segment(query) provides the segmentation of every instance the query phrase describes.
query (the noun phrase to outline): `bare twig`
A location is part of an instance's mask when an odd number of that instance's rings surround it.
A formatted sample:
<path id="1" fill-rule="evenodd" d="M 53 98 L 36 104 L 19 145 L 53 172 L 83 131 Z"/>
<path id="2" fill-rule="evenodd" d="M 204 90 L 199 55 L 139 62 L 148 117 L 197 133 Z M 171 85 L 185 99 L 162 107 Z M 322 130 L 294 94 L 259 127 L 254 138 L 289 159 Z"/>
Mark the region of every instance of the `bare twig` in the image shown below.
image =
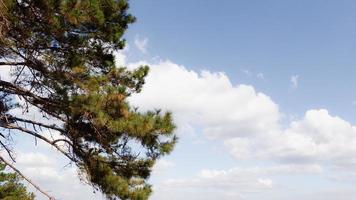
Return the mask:
<path id="1" fill-rule="evenodd" d="M 56 199 L 42 189 L 30 179 L 22 173 L 13 165 L 2 157 L 0 155 L 0 160 L 3 162 L 13 170 L 24 179 L 30 184 L 34 187 L 40 192 L 47 197 L 48 197 L 49 200 L 54 200 Z"/>
<path id="2" fill-rule="evenodd" d="M 20 118 L 11 116 L 7 118 L 11 119 L 9 120 L 13 119 L 17 121 L 19 121 L 35 125 L 40 126 L 46 128 L 52 129 L 58 131 L 62 133 L 66 133 L 64 129 L 60 128 L 54 124 L 52 125 L 50 125 L 46 124 L 31 120 L 27 119 Z"/>
<path id="3" fill-rule="evenodd" d="M 20 65 L 26 65 L 26 62 L 0 62 L 1 67 L 2 66 L 5 65 L 9 66 Z"/>
<path id="4" fill-rule="evenodd" d="M 8 155 L 13 162 L 15 162 L 15 158 L 13 156 L 11 150 L 7 147 L 9 146 L 7 146 L 2 142 L 0 141 L 1 146 L 3 146 L 3 147 L 6 151 Z"/>
<path id="5" fill-rule="evenodd" d="M 64 151 L 57 143 L 59 141 L 52 141 L 45 137 L 35 132 L 19 126 L 16 126 L 8 124 L 0 124 L 1 127 L 8 129 L 12 129 L 21 131 L 25 133 L 27 133 L 53 146 L 54 147 L 64 155 L 72 161 L 75 162 L 76 160 L 75 158 L 71 156 L 68 152 Z M 60 141 L 65 141 L 69 144 L 71 145 L 71 143 L 67 140 L 63 139 Z"/>

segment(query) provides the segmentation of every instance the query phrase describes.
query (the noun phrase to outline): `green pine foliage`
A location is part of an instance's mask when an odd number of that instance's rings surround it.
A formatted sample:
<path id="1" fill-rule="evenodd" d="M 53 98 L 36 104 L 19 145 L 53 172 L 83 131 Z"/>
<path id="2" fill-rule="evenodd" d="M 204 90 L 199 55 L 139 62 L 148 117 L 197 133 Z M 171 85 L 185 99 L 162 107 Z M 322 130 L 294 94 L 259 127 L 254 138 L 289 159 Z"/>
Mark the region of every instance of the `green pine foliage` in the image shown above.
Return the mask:
<path id="1" fill-rule="evenodd" d="M 20 182 L 21 180 L 19 176 L 15 173 L 13 173 L 5 172 L 5 164 L 1 163 L 0 164 L 0 199 L 5 200 L 34 200 L 34 194 L 26 191 L 26 187 Z"/>
<path id="2" fill-rule="evenodd" d="M 134 199 L 141 200 L 148 199 L 152 187 L 147 183 L 152 167 L 157 159 L 171 152 L 177 139 L 173 132 L 175 128 L 171 113 L 164 113 L 157 111 L 140 112 L 135 108 L 131 107 L 126 98 L 140 92 L 150 69 L 146 65 L 131 71 L 122 66 L 115 66 L 113 51 L 124 48 L 125 42 L 123 35 L 130 24 L 136 20 L 128 11 L 129 5 L 128 0 L 1 0 L 6 11 L 4 15 L 8 22 L 1 33 L 2 37 L 0 41 L 0 60 L 7 60 L 3 64 L 12 65 L 13 82 L 0 81 L 0 92 L 5 96 L 7 100 L 2 100 L 2 107 L 7 108 L 0 111 L 0 126 L 11 130 L 16 129 L 32 135 L 34 130 L 29 130 L 17 122 L 29 123 L 36 127 L 52 129 L 60 132 L 66 139 L 61 141 L 67 143 L 68 148 L 61 152 L 77 165 L 88 181 L 93 187 L 102 191 L 110 199 Z M 58 123 L 54 125 L 42 124 L 36 121 L 25 121 L 18 116 L 13 116 L 8 113 L 10 107 L 14 107 L 14 102 L 7 98 L 16 96 L 25 101 L 27 106 L 20 107 L 26 111 L 31 107 L 39 109 L 43 116 L 57 119 Z M 45 141 L 58 148 L 56 141 Z"/>

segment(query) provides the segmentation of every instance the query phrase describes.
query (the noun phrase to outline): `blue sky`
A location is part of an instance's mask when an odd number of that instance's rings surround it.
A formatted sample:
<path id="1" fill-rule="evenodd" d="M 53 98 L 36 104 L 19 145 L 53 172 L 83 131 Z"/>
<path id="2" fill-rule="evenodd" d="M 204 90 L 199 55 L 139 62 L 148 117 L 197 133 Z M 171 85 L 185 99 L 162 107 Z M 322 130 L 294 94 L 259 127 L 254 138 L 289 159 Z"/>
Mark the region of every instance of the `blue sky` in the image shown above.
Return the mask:
<path id="1" fill-rule="evenodd" d="M 138 17 L 137 23 L 131 26 L 126 37 L 132 40 L 137 34 L 149 38 L 149 51 L 151 55 L 168 58 L 196 70 L 207 69 L 215 71 L 224 71 L 229 77 L 233 83 L 248 83 L 274 97 L 285 111 L 296 113 L 303 113 L 305 109 L 316 107 L 329 107 L 332 111 L 350 120 L 355 120 L 356 115 L 349 110 L 353 108 L 351 102 L 356 98 L 356 94 L 349 91 L 354 83 L 353 79 L 356 73 L 354 55 L 356 51 L 356 26 L 355 1 L 308 0 L 294 1 L 290 0 L 284 1 L 271 0 L 267 1 L 224 1 L 220 2 L 209 0 L 183 1 L 141 1 L 131 1 L 132 12 Z M 298 73 L 301 79 L 300 90 L 290 93 L 286 84 L 289 80 L 290 76 Z M 267 79 L 264 83 L 241 75 L 241 70 L 248 70 L 255 73 L 263 73 Z"/>
<path id="2" fill-rule="evenodd" d="M 129 48 L 117 53 L 118 64 L 124 64 L 132 68 L 145 64 L 151 65 L 151 72 L 142 93 L 131 98 L 130 102 L 143 110 L 157 108 L 173 111 L 178 128 L 176 132 L 180 139 L 174 152 L 157 163 L 150 181 L 154 186 L 153 200 L 241 199 L 292 200 L 302 199 L 309 200 L 327 199 L 351 200 L 356 194 L 353 188 L 356 178 L 356 95 L 355 89 L 356 63 L 356 1 L 294 0 L 245 1 L 179 0 L 139 0 L 131 2 L 131 11 L 139 20 L 131 26 L 126 34 Z M 74 167 L 59 167 L 52 163 L 65 163 L 65 161 L 55 161 L 55 152 L 39 144 L 37 153 L 27 152 L 28 145 L 18 142 L 21 150 L 19 154 L 19 166 L 36 180 L 49 188 L 58 188 L 53 193 L 61 199 L 103 199 L 100 194 L 92 195 L 90 187 L 81 185 L 76 179 Z M 68 193 L 69 187 L 75 189 Z M 42 178 L 35 176 L 39 172 Z"/>
<path id="3" fill-rule="evenodd" d="M 356 51 L 356 13 L 356 1 L 222 1 L 136 1 L 131 4 L 132 12 L 138 17 L 138 21 L 128 32 L 127 37 L 130 45 L 133 41 L 147 39 L 147 49 L 145 53 L 139 51 L 128 54 L 128 60 L 134 61 L 154 58 L 167 59 L 197 73 L 202 70 L 208 70 L 212 72 L 223 72 L 233 85 L 244 84 L 253 86 L 256 91 L 266 94 L 277 104 L 282 115 L 281 124 L 288 127 L 291 121 L 302 119 L 307 111 L 313 109 L 326 109 L 331 117 L 337 116 L 351 124 L 356 119 L 354 102 L 356 95 L 353 91 L 356 72 L 354 55 Z M 236 167 L 252 168 L 256 166 L 269 167 L 275 165 L 275 161 L 266 159 L 235 160 L 224 146 L 215 140 L 209 140 L 196 144 L 192 138 L 181 133 L 181 142 L 173 156 L 166 158 L 175 164 L 174 168 L 166 171 L 160 182 L 170 178 L 193 179 L 192 175 L 202 169 L 210 169 L 225 170 Z M 293 187 L 291 190 L 280 190 L 276 193 L 260 192 L 265 199 L 297 199 L 301 197 L 311 199 L 331 197 L 336 193 L 340 197 L 340 193 L 346 194 L 345 199 L 352 199 L 351 195 L 344 191 L 350 187 L 350 182 L 326 178 L 328 176 L 338 176 L 339 170 L 330 170 L 327 164 L 320 164 L 324 171 L 319 174 L 294 173 L 273 177 L 284 187 Z M 212 190 L 208 186 L 194 187 L 195 193 L 191 199 L 208 198 L 205 194 Z M 195 127 L 194 131 L 199 137 L 205 137 L 201 127 Z M 246 199 L 261 198 L 257 191 L 255 195 L 247 196 Z M 293 76 L 297 78 L 296 87 L 290 82 Z M 324 159 L 319 163 L 328 163 L 329 159 Z M 331 188 L 339 189 L 343 192 L 331 191 Z M 214 198 L 225 198 L 223 194 Z M 296 163 L 292 161 L 284 163 L 291 164 Z M 333 134 L 339 134 L 336 130 Z"/>

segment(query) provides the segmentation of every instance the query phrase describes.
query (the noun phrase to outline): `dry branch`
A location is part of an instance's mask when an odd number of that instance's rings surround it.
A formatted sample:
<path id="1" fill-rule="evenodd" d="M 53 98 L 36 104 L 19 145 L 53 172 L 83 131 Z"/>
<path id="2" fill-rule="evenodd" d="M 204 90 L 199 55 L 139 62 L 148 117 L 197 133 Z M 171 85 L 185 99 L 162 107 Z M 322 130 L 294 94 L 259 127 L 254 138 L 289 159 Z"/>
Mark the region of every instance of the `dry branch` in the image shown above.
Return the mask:
<path id="1" fill-rule="evenodd" d="M 0 160 L 6 164 L 8 166 L 20 176 L 24 179 L 41 193 L 47 197 L 48 197 L 49 200 L 54 200 L 56 199 L 42 189 L 30 179 L 22 173 L 13 165 L 2 157 L 0 155 Z"/>

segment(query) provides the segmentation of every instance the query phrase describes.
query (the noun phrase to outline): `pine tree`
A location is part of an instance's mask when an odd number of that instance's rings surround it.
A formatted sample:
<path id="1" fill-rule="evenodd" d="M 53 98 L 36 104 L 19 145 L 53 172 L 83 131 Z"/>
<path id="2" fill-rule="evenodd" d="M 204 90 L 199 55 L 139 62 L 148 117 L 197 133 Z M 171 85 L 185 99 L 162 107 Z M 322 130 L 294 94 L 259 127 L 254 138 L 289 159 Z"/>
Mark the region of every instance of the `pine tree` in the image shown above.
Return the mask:
<path id="1" fill-rule="evenodd" d="M 123 48 L 125 44 L 123 37 L 124 32 L 135 19 L 128 11 L 129 5 L 127 0 L 0 0 L 0 67 L 11 67 L 12 82 L 0 79 L 0 125 L 4 130 L 1 135 L 4 141 L 8 134 L 19 132 L 28 134 L 51 145 L 77 165 L 81 172 L 95 189 L 99 189 L 110 199 L 147 199 L 151 191 L 151 187 L 147 182 L 152 167 L 157 159 L 171 152 L 176 142 L 176 136 L 172 133 L 175 127 L 170 112 L 149 111 L 143 112 L 130 106 L 126 98 L 141 91 L 145 78 L 149 71 L 148 65 L 130 71 L 123 66 L 115 66 L 114 52 Z M 12 114 L 12 109 L 21 109 L 25 112 L 30 112 L 33 108 L 37 109 L 43 119 L 33 120 Z M 43 135 L 42 129 L 48 129 L 59 132 L 62 138 L 52 139 Z M 1 141 L 2 148 L 11 153 L 6 145 Z"/>
<path id="2" fill-rule="evenodd" d="M 15 173 L 6 172 L 5 169 L 6 165 L 5 164 L 0 162 L 0 199 L 5 200 L 34 200 L 34 194 L 26 191 L 26 187 L 20 182 L 21 178 Z"/>

